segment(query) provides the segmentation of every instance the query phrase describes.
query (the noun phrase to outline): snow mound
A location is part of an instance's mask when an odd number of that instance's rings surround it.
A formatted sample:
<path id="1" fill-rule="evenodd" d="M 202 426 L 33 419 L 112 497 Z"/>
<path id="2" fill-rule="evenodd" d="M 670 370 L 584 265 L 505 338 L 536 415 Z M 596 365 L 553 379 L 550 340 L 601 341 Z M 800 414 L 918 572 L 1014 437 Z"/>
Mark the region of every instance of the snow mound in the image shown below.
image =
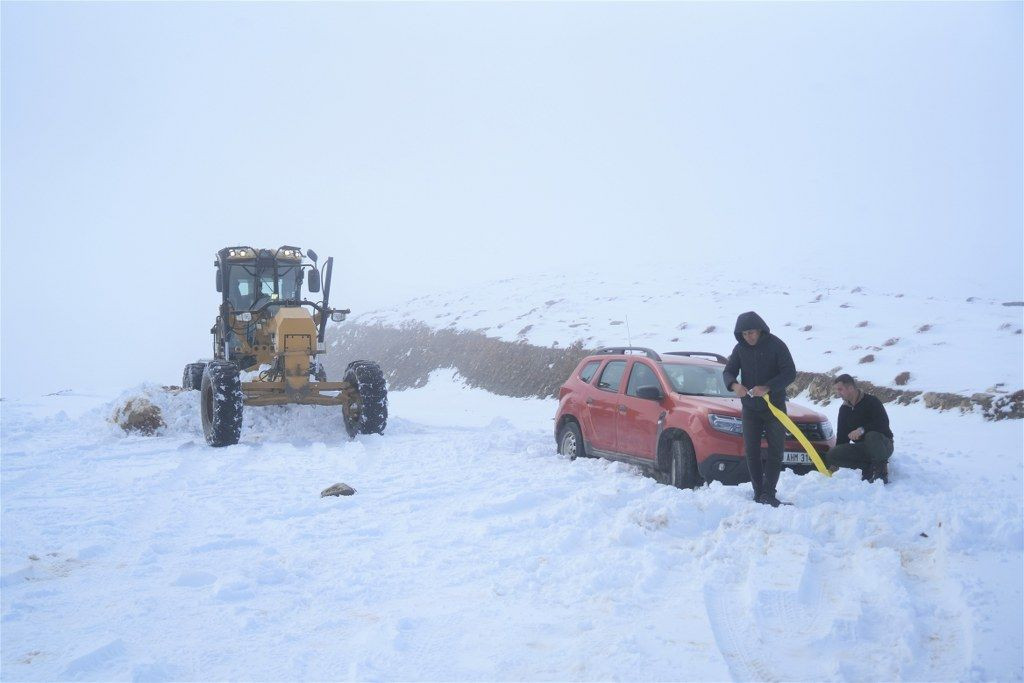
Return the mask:
<path id="1" fill-rule="evenodd" d="M 109 414 L 108 421 L 124 432 L 121 436 L 148 436 L 181 437 L 204 441 L 200 410 L 200 391 L 145 383 L 124 391 L 120 396 L 97 411 L 90 412 L 82 418 L 82 426 L 86 429 L 95 428 L 96 412 Z M 313 406 L 290 405 L 284 406 L 244 407 L 241 442 L 260 442 L 268 440 L 284 440 L 298 443 L 327 440 L 333 442 L 347 440 L 340 406 Z"/>

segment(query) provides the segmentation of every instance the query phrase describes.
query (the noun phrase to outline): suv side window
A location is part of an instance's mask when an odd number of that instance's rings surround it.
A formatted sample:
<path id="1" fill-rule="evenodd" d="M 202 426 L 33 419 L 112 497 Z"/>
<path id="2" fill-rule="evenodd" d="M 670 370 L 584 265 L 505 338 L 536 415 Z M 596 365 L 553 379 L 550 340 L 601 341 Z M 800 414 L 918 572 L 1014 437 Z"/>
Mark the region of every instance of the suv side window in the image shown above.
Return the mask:
<path id="1" fill-rule="evenodd" d="M 621 385 L 622 378 L 625 370 L 626 361 L 609 361 L 605 367 L 598 381 L 597 388 L 617 393 Z"/>
<path id="2" fill-rule="evenodd" d="M 645 386 L 651 386 L 660 387 L 660 383 L 656 374 L 649 366 L 644 363 L 637 361 L 632 368 L 627 386 L 627 395 L 636 397 L 638 388 Z"/>
<path id="3" fill-rule="evenodd" d="M 588 383 L 590 382 L 601 362 L 595 360 L 587 363 L 580 372 L 579 377 L 583 382 Z"/>

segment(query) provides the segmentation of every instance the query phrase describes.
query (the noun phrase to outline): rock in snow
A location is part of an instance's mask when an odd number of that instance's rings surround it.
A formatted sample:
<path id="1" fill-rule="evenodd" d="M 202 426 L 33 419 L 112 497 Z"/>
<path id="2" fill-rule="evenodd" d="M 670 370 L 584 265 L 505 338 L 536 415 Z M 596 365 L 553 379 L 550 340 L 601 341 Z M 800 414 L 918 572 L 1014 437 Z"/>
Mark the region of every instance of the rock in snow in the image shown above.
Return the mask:
<path id="1" fill-rule="evenodd" d="M 323 490 L 320 495 L 321 497 L 336 496 L 349 496 L 354 494 L 355 490 L 346 484 L 342 483 L 337 483 Z"/>

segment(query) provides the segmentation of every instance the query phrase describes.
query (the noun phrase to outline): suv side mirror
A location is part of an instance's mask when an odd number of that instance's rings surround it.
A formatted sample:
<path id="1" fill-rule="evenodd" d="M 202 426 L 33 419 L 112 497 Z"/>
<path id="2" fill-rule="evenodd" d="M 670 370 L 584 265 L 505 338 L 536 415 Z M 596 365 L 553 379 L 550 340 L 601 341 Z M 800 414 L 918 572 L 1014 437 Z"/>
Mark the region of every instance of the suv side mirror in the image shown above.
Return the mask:
<path id="1" fill-rule="evenodd" d="M 661 400 L 664 396 L 660 388 L 656 386 L 642 386 L 637 389 L 637 397 L 650 400 Z"/>
<path id="2" fill-rule="evenodd" d="M 222 286 L 221 269 L 218 264 L 215 270 L 216 280 L 216 292 L 222 292 Z"/>
<path id="3" fill-rule="evenodd" d="M 306 253 L 308 257 L 311 260 L 315 263 L 316 263 L 318 259 L 318 255 L 315 251 L 311 249 L 307 249 Z"/>
<path id="4" fill-rule="evenodd" d="M 320 275 L 318 271 L 314 269 L 310 269 L 307 274 L 307 290 L 312 293 L 316 293 L 320 291 L 321 286 Z"/>

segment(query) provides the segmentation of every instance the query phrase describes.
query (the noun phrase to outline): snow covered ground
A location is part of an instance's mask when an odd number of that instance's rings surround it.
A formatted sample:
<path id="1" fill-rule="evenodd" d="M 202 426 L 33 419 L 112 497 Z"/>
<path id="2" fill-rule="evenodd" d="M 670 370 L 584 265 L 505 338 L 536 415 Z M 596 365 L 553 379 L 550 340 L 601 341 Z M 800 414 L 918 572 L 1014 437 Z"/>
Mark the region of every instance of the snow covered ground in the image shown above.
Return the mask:
<path id="1" fill-rule="evenodd" d="M 824 280 L 801 275 L 782 282 L 743 280 L 703 264 L 689 262 L 593 274 L 576 272 L 501 280 L 464 289 L 427 295 L 387 308 L 357 314 L 354 322 L 399 325 L 405 322 L 420 322 L 436 328 L 476 330 L 510 341 L 523 340 L 541 346 L 567 346 L 578 340 L 588 348 L 631 343 L 660 350 L 702 350 L 728 355 L 736 342 L 732 333 L 737 315 L 754 307 L 790 348 L 800 371 L 829 372 L 837 368 L 881 386 L 894 386 L 897 374 L 910 372 L 906 390 L 962 393 L 1020 390 L 1024 373 L 1024 307 L 1002 305 L 1019 299 L 1019 292 L 997 299 L 951 282 L 948 289 L 962 291 L 937 295 L 877 282 Z"/>
<path id="2" fill-rule="evenodd" d="M 1020 680 L 1022 676 L 1022 425 L 1018 420 L 987 424 L 977 416 L 889 406 L 897 441 L 890 486 L 863 483 L 853 471 L 832 477 L 783 475 L 779 494 L 795 506 L 775 509 L 751 503 L 749 486 L 675 490 L 605 460 L 568 461 L 555 455 L 551 427 L 555 402 L 504 398 L 465 388 L 451 372 L 437 371 L 425 388 L 392 394 L 390 426 L 384 435 L 346 440 L 337 409 L 305 407 L 247 409 L 241 445 L 208 449 L 200 432 L 197 392 L 169 394 L 154 386 L 136 388 L 160 406 L 169 425 L 156 437 L 125 436 L 108 422 L 113 397 L 77 393 L 2 402 L 2 643 L 0 674 L 4 680 L 341 679 L 378 680 Z M 339 481 L 358 490 L 351 498 L 319 498 L 320 490 Z"/>

